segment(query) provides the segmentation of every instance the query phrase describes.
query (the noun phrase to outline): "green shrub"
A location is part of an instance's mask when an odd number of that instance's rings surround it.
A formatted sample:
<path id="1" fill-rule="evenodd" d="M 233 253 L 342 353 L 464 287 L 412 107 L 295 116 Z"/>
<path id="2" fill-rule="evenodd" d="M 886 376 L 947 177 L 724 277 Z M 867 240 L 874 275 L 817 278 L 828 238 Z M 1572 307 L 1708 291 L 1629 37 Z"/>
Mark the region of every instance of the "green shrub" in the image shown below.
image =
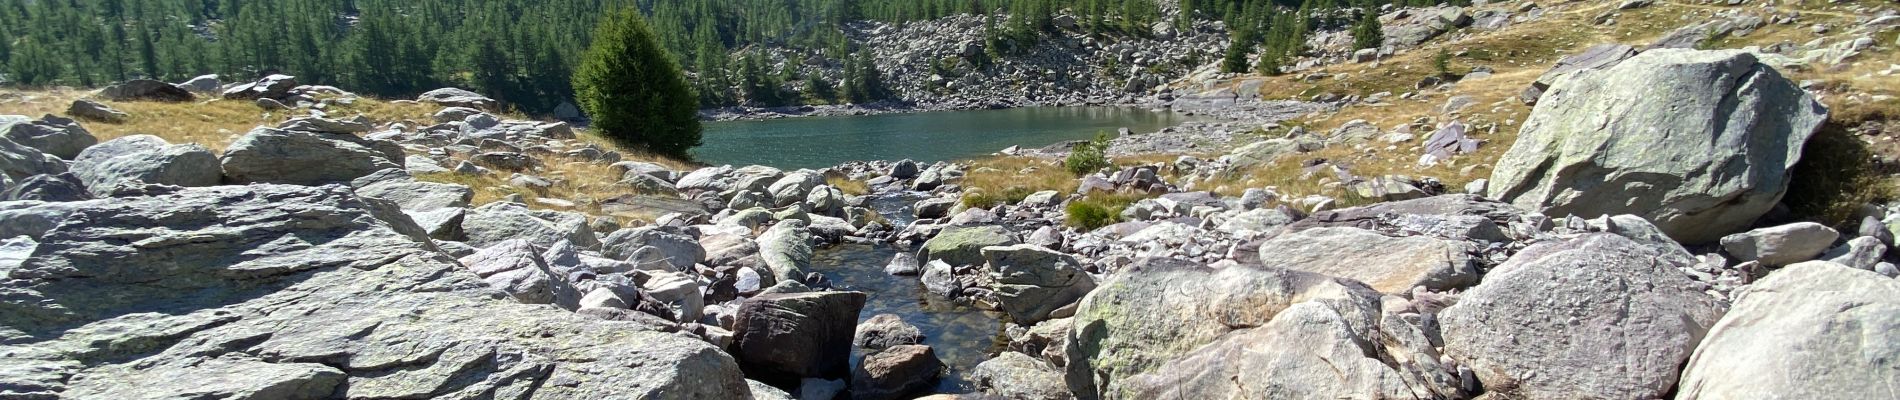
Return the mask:
<path id="1" fill-rule="evenodd" d="M 1101 133 L 1094 140 L 1077 145 L 1071 152 L 1065 161 L 1064 166 L 1066 170 L 1078 176 L 1085 175 L 1100 169 L 1112 166 L 1105 154 L 1109 145 L 1109 136 L 1105 133 Z"/>
<path id="2" fill-rule="evenodd" d="M 579 105 L 593 120 L 593 128 L 602 135 L 625 147 L 642 148 L 653 153 L 687 159 L 689 149 L 701 144 L 701 126 L 698 116 L 699 99 L 675 63 L 636 9 L 629 8 L 601 18 L 593 40 L 572 77 L 572 83 Z"/>
<path id="3" fill-rule="evenodd" d="M 1859 221 L 1850 219 L 1861 205 L 1892 199 L 1895 187 L 1875 166 L 1873 152 L 1861 141 L 1836 122 L 1826 123 L 1808 142 L 1803 150 L 1801 161 L 1794 167 L 1788 191 L 1783 200 L 1797 217 L 1821 222 L 1830 226 L 1850 228 Z"/>
<path id="4" fill-rule="evenodd" d="M 1066 222 L 1069 226 L 1084 230 L 1093 230 L 1119 222 L 1120 207 L 1111 207 L 1087 201 L 1077 201 L 1069 203 L 1066 209 Z"/>

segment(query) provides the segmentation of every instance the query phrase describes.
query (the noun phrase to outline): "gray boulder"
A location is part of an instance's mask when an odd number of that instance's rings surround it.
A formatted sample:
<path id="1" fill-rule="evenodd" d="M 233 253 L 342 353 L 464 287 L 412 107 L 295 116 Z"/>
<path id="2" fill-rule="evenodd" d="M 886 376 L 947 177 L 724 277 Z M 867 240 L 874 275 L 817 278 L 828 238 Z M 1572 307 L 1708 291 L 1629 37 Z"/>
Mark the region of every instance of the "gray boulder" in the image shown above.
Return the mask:
<path id="1" fill-rule="evenodd" d="M 249 101 L 261 99 L 281 99 L 289 96 L 291 91 L 298 86 L 297 79 L 293 76 L 277 74 L 267 76 L 256 81 L 235 86 L 223 91 L 222 98 L 229 100 L 242 100 Z"/>
<path id="2" fill-rule="evenodd" d="M 13 180 L 21 180 L 34 175 L 63 173 L 67 171 L 67 164 L 57 157 L 18 143 L 0 136 L 0 171 Z"/>
<path id="3" fill-rule="evenodd" d="M 1464 293 L 1458 303 L 1439 314 L 1446 355 L 1472 369 L 1487 391 L 1511 397 L 1538 398 L 1660 398 L 1674 389 L 1680 368 L 1723 311 L 1725 306 L 1679 270 L 1696 264 L 1695 260 L 1665 253 L 1614 234 L 1592 234 L 1577 239 L 1540 243 L 1525 249 L 1487 274 L 1483 283 Z"/>
<path id="4" fill-rule="evenodd" d="M 524 204 L 509 202 L 494 202 L 477 207 L 469 211 L 463 221 L 462 228 L 468 239 L 468 244 L 478 247 L 485 247 L 512 239 L 524 239 L 537 246 L 549 246 L 565 240 L 583 248 L 599 248 L 600 240 L 589 227 L 586 216 L 581 214 L 544 210 L 530 210 Z"/>
<path id="5" fill-rule="evenodd" d="M 642 259 L 640 252 L 648 252 L 652 255 L 646 258 L 656 261 L 655 265 L 642 264 L 638 266 L 644 269 L 660 269 L 672 271 L 688 271 L 695 265 L 706 261 L 707 253 L 693 237 L 669 228 L 643 227 L 617 230 L 601 240 L 602 256 L 612 259 L 623 260 Z"/>
<path id="6" fill-rule="evenodd" d="M 223 173 L 219 160 L 210 150 L 195 144 L 171 144 L 158 137 L 150 135 L 133 135 L 111 140 L 87 148 L 76 156 L 70 168 L 94 195 L 103 196 L 119 185 L 135 182 L 190 187 L 214 186 L 220 183 Z"/>
<path id="7" fill-rule="evenodd" d="M 83 150 L 98 143 L 98 139 L 73 120 L 48 115 L 34 121 L 10 120 L 0 120 L 0 135 L 14 142 L 63 159 L 71 160 Z"/>
<path id="8" fill-rule="evenodd" d="M 101 90 L 98 94 L 104 99 L 117 102 L 130 101 L 187 102 L 195 100 L 195 95 L 184 88 L 160 81 L 145 79 L 137 79 L 111 85 Z"/>
<path id="9" fill-rule="evenodd" d="M 1244 265 L 1214 268 L 1179 260 L 1154 258 L 1140 260 L 1111 278 L 1082 301 L 1073 318 L 1065 347 L 1067 385 L 1078 397 L 1108 399 L 1199 398 L 1463 398 L 1452 373 L 1438 362 L 1438 356 L 1416 327 L 1397 318 L 1380 319 L 1380 294 L 1357 282 L 1304 272 Z M 1380 360 L 1386 355 L 1409 358 L 1410 362 L 1391 366 Z"/>
<path id="10" fill-rule="evenodd" d="M 1900 369 L 1900 320 L 1900 280 L 1827 262 L 1816 261 L 1786 266 L 1741 291 L 1734 306 L 1709 332 L 1683 370 L 1676 400 L 1748 398 L 1877 399 L 1900 397 L 1900 388 L 1890 384 Z"/>
<path id="11" fill-rule="evenodd" d="M 1810 222 L 1804 222 L 1765 228 L 1761 228 L 1723 237 L 1720 242 L 1724 251 L 1741 261 L 1758 261 L 1769 266 L 1781 266 L 1812 260 L 1830 248 L 1839 237 L 1839 233 L 1833 229 L 1821 224 Z"/>
<path id="12" fill-rule="evenodd" d="M 1034 245 L 983 247 L 980 252 L 995 280 L 994 288 L 1000 308 L 1017 324 L 1028 326 L 1047 319 L 1053 311 L 1073 303 L 1095 288 L 1095 283 L 1074 257 Z"/>
<path id="13" fill-rule="evenodd" d="M 778 222 L 761 234 L 757 240 L 759 255 L 770 271 L 774 282 L 796 281 L 802 283 L 808 273 L 813 252 L 810 233 L 806 222 L 797 220 L 786 220 Z"/>
<path id="14" fill-rule="evenodd" d="M 7 188 L 0 188 L 0 201 L 18 201 L 23 200 L 53 202 L 66 202 L 87 200 L 93 198 L 82 183 L 71 172 L 52 175 L 37 175 L 15 183 Z"/>
<path id="15" fill-rule="evenodd" d="M 964 266 L 981 265 L 986 261 L 981 252 L 985 247 L 1014 245 L 1018 243 L 1004 227 L 992 225 L 945 228 L 936 236 L 924 243 L 918 253 L 917 260 L 924 262 L 941 260 L 954 266 Z"/>
<path id="16" fill-rule="evenodd" d="M 919 328 L 902 320 L 897 314 L 879 314 L 860 323 L 857 327 L 853 341 L 855 345 L 862 349 L 875 351 L 898 346 L 920 344 L 926 337 Z"/>
<path id="17" fill-rule="evenodd" d="M 463 107 L 491 111 L 497 111 L 499 103 L 495 100 L 471 91 L 457 88 L 443 88 L 425 92 L 416 99 L 417 101 L 447 106 Z"/>
<path id="18" fill-rule="evenodd" d="M 581 294 L 565 281 L 565 274 L 552 270 L 540 254 L 541 250 L 527 241 L 516 239 L 494 244 L 475 253 L 461 258 L 459 262 L 494 288 L 525 304 L 558 304 L 570 310 L 577 309 Z"/>
<path id="19" fill-rule="evenodd" d="M 395 398 L 482 397 L 501 393 L 516 398 L 744 398 L 748 388 L 736 364 L 714 346 L 639 323 L 595 320 L 509 300 L 431 246 L 386 203 L 358 198 L 346 188 L 270 185 L 181 189 L 172 193 L 97 200 L 73 211 L 76 221 L 48 232 L 32 255 L 1 284 L 0 331 L 1 386 L 10 394 L 31 398 Z"/>
<path id="20" fill-rule="evenodd" d="M 1022 353 L 1007 351 L 990 360 L 983 361 L 970 372 L 969 379 L 976 388 L 982 393 L 1008 399 L 1033 400 L 1064 400 L 1073 399 L 1064 383 L 1062 371 L 1043 361 Z"/>
<path id="21" fill-rule="evenodd" d="M 218 74 L 208 74 L 195 77 L 177 85 L 177 86 L 193 93 L 216 94 L 221 90 L 223 85 Z"/>
<path id="22" fill-rule="evenodd" d="M 802 170 L 789 173 L 770 185 L 767 189 L 772 196 L 776 207 L 788 206 L 807 199 L 807 195 L 815 188 L 825 184 L 824 178 L 821 174 L 811 171 Z"/>
<path id="23" fill-rule="evenodd" d="M 1644 53 L 1605 70 L 1575 72 L 1557 83 L 1531 113 L 1512 148 L 1496 164 L 1486 196 L 1555 216 L 1636 215 L 1653 222 L 1673 239 L 1690 244 L 1707 243 L 1748 226 L 1779 202 L 1807 141 L 1827 118 L 1827 109 L 1799 87 L 1747 52 L 1659 49 Z"/>
<path id="24" fill-rule="evenodd" d="M 259 127 L 239 138 L 226 149 L 221 160 L 221 166 L 228 181 L 235 183 L 271 183 L 305 185 L 318 185 L 334 183 L 345 183 L 381 170 L 402 167 L 403 156 L 400 147 L 391 142 L 366 139 L 352 135 L 282 130 Z M 394 146 L 394 155 L 389 151 Z"/>
<path id="25" fill-rule="evenodd" d="M 910 399 L 912 394 L 931 388 L 945 367 L 944 363 L 937 358 L 931 347 L 923 345 L 901 345 L 866 355 L 853 370 L 851 383 L 853 400 L 887 400 Z"/>
<path id="26" fill-rule="evenodd" d="M 76 118 L 111 123 L 123 123 L 131 118 L 131 114 L 116 109 L 102 103 L 84 99 L 79 99 L 73 101 L 66 111 L 66 114 Z"/>
<path id="27" fill-rule="evenodd" d="M 768 376 L 805 378 L 810 377 L 837 378 L 846 374 L 859 314 L 868 296 L 859 292 L 765 293 L 747 300 L 740 305 L 733 328 L 734 339 L 729 352 L 749 371 L 758 371 Z"/>
<path id="28" fill-rule="evenodd" d="M 1277 237 L 1262 243 L 1259 249 L 1260 261 L 1265 265 L 1359 280 L 1384 293 L 1408 293 L 1416 286 L 1435 291 L 1445 291 L 1467 287 L 1478 282 L 1477 260 L 1471 255 L 1479 250 L 1467 242 L 1441 239 L 1425 236 L 1411 236 L 1395 237 L 1363 229 L 1347 227 L 1331 227 L 1306 230 Z"/>

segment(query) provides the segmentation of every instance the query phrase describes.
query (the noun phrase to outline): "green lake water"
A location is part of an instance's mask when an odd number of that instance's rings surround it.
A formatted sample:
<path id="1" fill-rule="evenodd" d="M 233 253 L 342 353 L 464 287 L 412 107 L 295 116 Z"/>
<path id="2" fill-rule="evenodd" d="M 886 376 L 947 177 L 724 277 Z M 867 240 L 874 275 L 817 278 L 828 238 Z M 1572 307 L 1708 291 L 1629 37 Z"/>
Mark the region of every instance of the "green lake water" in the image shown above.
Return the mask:
<path id="1" fill-rule="evenodd" d="M 698 161 L 714 164 L 748 165 L 755 164 L 784 168 L 819 168 L 850 161 L 910 159 L 925 162 L 962 159 L 992 154 L 1010 146 L 1035 148 L 1070 140 L 1090 139 L 1103 132 L 1112 135 L 1122 127 L 1138 132 L 1150 132 L 1185 121 L 1188 117 L 1173 113 L 1123 107 L 1043 107 L 996 110 L 951 111 L 860 116 L 818 117 L 706 123 L 702 146 L 692 151 Z"/>

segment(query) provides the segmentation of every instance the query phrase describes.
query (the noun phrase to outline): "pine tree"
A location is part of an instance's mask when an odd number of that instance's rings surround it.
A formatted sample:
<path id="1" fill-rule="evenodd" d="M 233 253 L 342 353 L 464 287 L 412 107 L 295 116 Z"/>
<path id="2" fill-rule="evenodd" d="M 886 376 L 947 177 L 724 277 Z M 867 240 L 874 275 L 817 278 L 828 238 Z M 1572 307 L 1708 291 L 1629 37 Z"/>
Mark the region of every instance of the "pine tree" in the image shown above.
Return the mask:
<path id="1" fill-rule="evenodd" d="M 1363 12 L 1359 20 L 1352 29 L 1351 33 L 1353 37 L 1355 49 L 1360 49 L 1379 48 L 1383 43 L 1383 35 L 1382 28 L 1377 15 L 1368 10 Z"/>
<path id="2" fill-rule="evenodd" d="M 642 147 L 653 153 L 688 159 L 688 150 L 701 144 L 701 126 L 697 113 L 697 96 L 687 84 L 680 69 L 663 48 L 636 9 L 630 7 L 602 18 L 593 34 L 593 40 L 574 75 L 573 82 L 579 104 L 594 120 L 593 127 L 603 135 L 624 146 Z"/>
<path id="3" fill-rule="evenodd" d="M 24 86 L 42 86 L 55 83 L 61 75 L 63 66 L 52 52 L 35 40 L 29 38 L 18 46 L 8 65 L 7 72 L 10 81 Z"/>

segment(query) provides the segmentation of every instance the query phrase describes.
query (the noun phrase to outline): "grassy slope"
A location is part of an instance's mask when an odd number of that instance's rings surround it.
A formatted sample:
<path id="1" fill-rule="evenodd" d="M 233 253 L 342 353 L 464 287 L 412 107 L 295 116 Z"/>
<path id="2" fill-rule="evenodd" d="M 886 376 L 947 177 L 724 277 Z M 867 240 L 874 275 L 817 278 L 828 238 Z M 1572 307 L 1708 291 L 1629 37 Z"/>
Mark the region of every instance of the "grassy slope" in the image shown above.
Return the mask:
<path id="1" fill-rule="evenodd" d="M 133 115 L 128 121 L 117 123 L 82 121 L 82 125 L 102 141 L 135 134 L 151 134 L 175 143 L 195 143 L 219 152 L 243 134 L 258 126 L 273 126 L 287 119 L 304 113 L 267 112 L 247 101 L 204 100 L 188 103 L 131 102 L 103 102 Z M 539 174 L 555 184 L 548 190 L 537 192 L 511 186 L 508 182 L 509 175 L 470 176 L 451 174 L 428 174 L 417 177 L 422 180 L 461 184 L 476 188 L 474 204 L 483 204 L 514 194 L 522 194 L 531 207 L 556 209 L 563 208 L 537 201 L 544 198 L 573 201 L 579 211 L 602 214 L 595 202 L 637 192 L 626 185 L 617 184 L 620 176 L 607 165 L 576 161 L 557 155 L 537 156 L 548 167 Z M 400 122 L 412 127 L 434 125 L 430 116 L 442 107 L 408 102 L 361 99 L 352 105 L 332 107 L 326 110 L 332 117 L 349 118 L 362 114 L 379 124 Z M 65 108 L 75 99 L 87 96 L 91 92 L 62 88 L 42 91 L 0 90 L 0 113 L 33 116 L 48 114 L 65 116 Z M 625 150 L 588 131 L 578 131 L 581 141 L 609 149 L 619 149 L 625 160 L 653 162 L 677 169 L 691 169 L 690 163 Z M 650 220 L 658 215 L 634 214 L 613 215 L 623 220 Z M 518 114 L 506 114 L 507 119 L 530 119 Z M 461 156 L 444 165 L 452 168 Z"/>
<path id="2" fill-rule="evenodd" d="M 1418 139 L 1392 147 L 1382 142 L 1357 147 L 1339 146 L 1293 157 L 1196 187 L 1234 196 L 1247 188 L 1274 187 L 1291 198 L 1317 193 L 1338 197 L 1342 206 L 1364 203 L 1329 184 L 1330 178 L 1304 176 L 1299 163 L 1316 158 L 1345 166 L 1357 176 L 1401 175 L 1438 177 L 1454 190 L 1473 180 L 1489 176 L 1491 164 L 1505 152 L 1516 138 L 1518 126 L 1532 110 L 1515 97 L 1560 58 L 1599 43 L 1614 42 L 1642 46 L 1682 26 L 1707 20 L 1720 11 L 1731 9 L 1759 10 L 1756 6 L 1732 7 L 1696 5 L 1678 1 L 1660 1 L 1650 7 L 1620 12 L 1613 26 L 1592 25 L 1589 21 L 1613 8 L 1617 1 L 1574 2 L 1538 2 L 1549 8 L 1544 19 L 1488 32 L 1469 30 L 1447 35 L 1419 47 L 1377 62 L 1340 64 L 1280 77 L 1241 76 L 1228 82 L 1265 79 L 1261 92 L 1265 99 L 1304 99 L 1323 92 L 1362 96 L 1386 91 L 1395 95 L 1381 104 L 1354 104 L 1333 113 L 1293 122 L 1321 134 L 1353 120 L 1365 120 L 1388 131 L 1400 125 L 1422 122 L 1433 124 L 1456 119 L 1473 126 L 1474 138 L 1486 141 L 1479 151 L 1426 168 L 1415 166 L 1421 152 L 1416 146 L 1431 129 L 1413 129 Z M 1714 43 L 1714 48 L 1738 48 L 1787 42 L 1802 43 L 1824 37 L 1827 44 L 1852 38 L 1843 34 L 1856 18 L 1846 8 L 1854 3 L 1834 4 L 1812 0 L 1802 4 L 1781 6 L 1783 10 L 1799 10 L 1802 16 L 1799 24 L 1767 25 L 1747 36 L 1727 38 Z M 1074 180 L 1064 178 L 1057 160 L 1026 160 L 1018 158 L 981 159 L 965 188 L 985 193 L 1049 189 L 1073 191 Z M 1891 45 L 1863 55 L 1845 67 L 1825 70 L 1814 67 L 1785 71 L 1792 80 L 1823 80 L 1832 91 L 1900 95 L 1900 78 L 1876 75 L 1895 57 Z M 1900 101 L 1856 103 L 1843 96 L 1824 96 L 1823 101 L 1835 109 L 1837 123 L 1853 125 L 1864 119 L 1892 119 L 1900 115 Z M 1414 90 L 1415 83 L 1435 72 L 1431 59 L 1441 51 L 1457 55 L 1450 61 L 1450 71 L 1461 74 L 1481 65 L 1495 70 L 1491 77 L 1460 82 L 1444 90 Z M 1477 104 L 1457 114 L 1442 114 L 1439 109 L 1451 96 L 1470 96 Z M 1041 165 L 1031 172 L 991 177 L 979 172 L 986 166 L 1016 173 L 1025 165 Z M 1116 159 L 1121 166 L 1174 160 L 1174 156 Z M 1836 27 L 1831 35 L 1815 35 L 1809 27 L 1820 22 Z M 1332 76 L 1307 82 L 1300 75 L 1318 72 Z M 1888 144 L 1886 155 L 1900 154 L 1900 145 Z M 1419 92 L 1413 99 L 1399 99 L 1396 94 Z M 1893 43 L 1890 31 L 1880 43 Z M 1219 154 L 1196 154 L 1215 158 Z"/>

